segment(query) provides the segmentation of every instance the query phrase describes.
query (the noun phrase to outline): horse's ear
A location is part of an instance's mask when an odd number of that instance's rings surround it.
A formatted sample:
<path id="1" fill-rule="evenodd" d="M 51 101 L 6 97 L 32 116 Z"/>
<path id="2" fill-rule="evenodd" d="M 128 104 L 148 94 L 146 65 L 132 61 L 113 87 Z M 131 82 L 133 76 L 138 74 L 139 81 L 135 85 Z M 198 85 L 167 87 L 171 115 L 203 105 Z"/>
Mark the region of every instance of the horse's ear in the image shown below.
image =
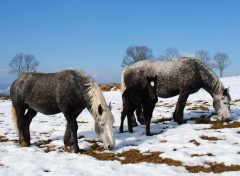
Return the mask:
<path id="1" fill-rule="evenodd" d="M 149 78 L 148 74 L 146 77 L 146 78 L 148 82 L 150 81 Z"/>
<path id="2" fill-rule="evenodd" d="M 225 96 L 227 96 L 229 93 L 229 88 L 228 88 L 224 89 L 224 90 L 222 94 Z"/>
<path id="3" fill-rule="evenodd" d="M 157 81 L 157 75 L 155 75 L 154 80 Z"/>
<path id="4" fill-rule="evenodd" d="M 110 112 L 112 108 L 111 101 L 108 106 L 108 107 L 110 110 Z"/>
<path id="5" fill-rule="evenodd" d="M 99 104 L 98 108 L 98 112 L 101 116 L 103 112 L 103 110 L 101 104 Z"/>

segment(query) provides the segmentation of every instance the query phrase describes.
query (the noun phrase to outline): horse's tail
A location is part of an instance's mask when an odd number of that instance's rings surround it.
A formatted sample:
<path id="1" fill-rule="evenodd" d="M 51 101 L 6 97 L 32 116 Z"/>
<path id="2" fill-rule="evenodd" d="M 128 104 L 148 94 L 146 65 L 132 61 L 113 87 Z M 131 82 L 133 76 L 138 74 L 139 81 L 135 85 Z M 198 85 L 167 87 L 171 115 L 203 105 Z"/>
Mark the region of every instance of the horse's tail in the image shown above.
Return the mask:
<path id="1" fill-rule="evenodd" d="M 123 69 L 121 77 L 121 90 L 122 92 L 125 91 L 126 87 L 124 79 L 125 72 L 127 68 L 127 66 Z"/>
<path id="2" fill-rule="evenodd" d="M 19 131 L 18 127 L 17 116 L 16 111 L 14 106 L 12 104 L 12 115 L 15 128 L 15 129 L 18 135 Z"/>

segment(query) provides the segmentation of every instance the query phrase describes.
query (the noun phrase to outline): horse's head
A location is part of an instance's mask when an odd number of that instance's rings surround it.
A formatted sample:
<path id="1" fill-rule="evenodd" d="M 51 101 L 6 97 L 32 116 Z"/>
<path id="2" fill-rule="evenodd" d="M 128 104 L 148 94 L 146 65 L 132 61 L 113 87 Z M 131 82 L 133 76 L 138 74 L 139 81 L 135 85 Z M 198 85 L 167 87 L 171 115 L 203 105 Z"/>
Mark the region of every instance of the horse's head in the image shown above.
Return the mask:
<path id="1" fill-rule="evenodd" d="M 104 144 L 104 147 L 107 149 L 113 149 L 115 146 L 115 141 L 113 133 L 113 126 L 114 120 L 113 116 L 111 112 L 111 108 L 109 104 L 109 107 L 102 107 L 101 103 L 98 107 L 98 112 L 95 123 L 95 129 L 97 133 L 98 133 Z"/>
<path id="2" fill-rule="evenodd" d="M 215 108 L 216 112 L 218 115 L 219 120 L 223 121 L 221 122 L 228 121 L 231 115 L 230 105 L 231 99 L 228 88 L 227 88 L 223 90 L 220 95 L 216 95 L 214 96 L 213 107 Z"/>
<path id="3" fill-rule="evenodd" d="M 149 95 L 151 98 L 152 99 L 157 99 L 157 91 L 156 93 L 157 85 L 157 75 L 156 75 L 153 77 L 148 76 L 146 77 L 147 81 L 146 87 Z"/>

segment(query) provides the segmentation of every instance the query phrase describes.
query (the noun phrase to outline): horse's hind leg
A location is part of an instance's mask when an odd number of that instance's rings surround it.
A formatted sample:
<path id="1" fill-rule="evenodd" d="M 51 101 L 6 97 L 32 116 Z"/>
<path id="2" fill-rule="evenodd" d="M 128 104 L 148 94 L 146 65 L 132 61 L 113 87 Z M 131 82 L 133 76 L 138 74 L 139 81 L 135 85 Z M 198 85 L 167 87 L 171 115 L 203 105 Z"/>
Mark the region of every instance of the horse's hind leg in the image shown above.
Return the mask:
<path id="1" fill-rule="evenodd" d="M 140 124 L 145 124 L 144 114 L 143 114 L 141 106 L 139 106 L 136 111 L 137 119 Z"/>
<path id="2" fill-rule="evenodd" d="M 121 121 L 119 129 L 120 134 L 121 133 L 123 133 L 123 129 L 124 123 L 125 118 L 129 110 L 130 106 L 131 106 L 129 101 L 124 97 L 122 98 L 123 104 L 123 109 L 121 113 Z"/>
<path id="3" fill-rule="evenodd" d="M 21 147 L 25 147 L 30 146 L 30 134 L 29 127 L 33 117 L 38 113 L 30 108 L 27 113 L 24 115 L 26 109 L 24 107 L 20 107 L 14 106 L 16 113 L 16 117 L 17 125 L 19 133 L 19 144 Z"/>
<path id="4" fill-rule="evenodd" d="M 121 133 L 123 133 L 123 128 L 124 122 L 126 115 L 127 115 L 126 110 L 123 109 L 123 110 L 121 114 L 121 121 L 119 129 L 120 134 Z"/>
<path id="5" fill-rule="evenodd" d="M 177 104 L 175 110 L 173 114 L 173 117 L 174 121 L 178 123 L 179 124 L 185 123 L 184 122 L 183 117 L 183 113 L 186 103 L 187 100 L 189 95 L 188 91 L 180 91 L 180 92 Z"/>
<path id="6" fill-rule="evenodd" d="M 30 145 L 30 124 L 33 118 L 36 116 L 37 112 L 34 110 L 30 108 L 29 107 L 27 112 L 24 116 L 24 123 L 25 121 L 24 130 L 25 128 L 24 132 L 25 130 L 24 134 L 25 136 L 24 138 L 26 143 Z"/>
<path id="7" fill-rule="evenodd" d="M 131 134 L 133 131 L 133 126 L 131 117 L 133 116 L 135 109 L 136 108 L 131 107 L 127 114 L 128 125 L 128 129 Z"/>

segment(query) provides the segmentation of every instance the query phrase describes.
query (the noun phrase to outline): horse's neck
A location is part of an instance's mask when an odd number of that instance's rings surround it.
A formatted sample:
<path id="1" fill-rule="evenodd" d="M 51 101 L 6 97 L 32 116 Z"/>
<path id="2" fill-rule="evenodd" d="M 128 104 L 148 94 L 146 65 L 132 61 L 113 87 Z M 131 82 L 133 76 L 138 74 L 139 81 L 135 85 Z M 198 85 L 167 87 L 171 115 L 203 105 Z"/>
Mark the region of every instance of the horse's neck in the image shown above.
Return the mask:
<path id="1" fill-rule="evenodd" d="M 98 106 L 101 104 L 102 107 L 106 107 L 107 106 L 105 100 L 101 91 L 97 85 L 96 84 L 92 84 L 87 93 L 85 95 L 86 107 L 93 117 L 95 119 L 96 119 L 98 112 Z"/>
<path id="2" fill-rule="evenodd" d="M 215 95 L 219 95 L 224 89 L 224 87 L 222 83 L 219 78 L 215 75 L 213 74 L 208 75 L 210 76 L 203 76 L 202 78 L 203 84 L 203 88 L 214 98 Z"/>

